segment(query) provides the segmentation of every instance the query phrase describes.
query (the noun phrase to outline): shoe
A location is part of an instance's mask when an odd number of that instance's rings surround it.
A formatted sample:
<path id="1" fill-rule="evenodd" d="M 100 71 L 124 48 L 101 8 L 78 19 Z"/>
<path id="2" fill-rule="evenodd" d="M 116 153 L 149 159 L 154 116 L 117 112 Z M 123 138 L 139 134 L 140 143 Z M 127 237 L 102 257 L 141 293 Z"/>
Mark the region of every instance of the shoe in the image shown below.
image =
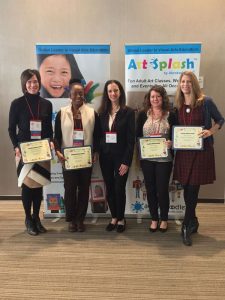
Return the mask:
<path id="1" fill-rule="evenodd" d="M 68 231 L 71 232 L 76 232 L 77 230 L 77 224 L 71 221 L 70 223 L 69 221 L 68 227 Z"/>
<path id="2" fill-rule="evenodd" d="M 126 221 L 124 218 L 124 224 L 118 224 L 117 222 L 117 232 L 120 233 L 124 232 L 126 228 Z"/>
<path id="3" fill-rule="evenodd" d="M 167 227 L 165 228 L 163 228 L 159 227 L 159 231 L 163 233 L 165 233 L 168 229 L 168 225 L 167 221 L 163 221 L 167 223 Z M 161 221 L 161 223 L 162 223 L 162 222 Z M 160 225 L 161 227 L 161 224 Z"/>
<path id="4" fill-rule="evenodd" d="M 157 231 L 158 229 L 158 222 L 156 228 L 153 228 L 149 227 L 149 231 L 152 232 L 152 233 Z"/>
<path id="5" fill-rule="evenodd" d="M 33 222 L 34 222 L 38 232 L 41 233 L 46 233 L 47 231 L 47 229 L 42 225 L 39 217 L 34 217 L 36 216 L 32 215 Z"/>
<path id="6" fill-rule="evenodd" d="M 110 232 L 111 231 L 115 230 L 115 229 L 117 225 L 118 224 L 112 224 L 111 222 L 106 226 L 105 230 L 106 228 L 106 231 Z"/>
<path id="7" fill-rule="evenodd" d="M 196 217 L 192 219 L 191 219 L 189 223 L 189 226 L 191 233 L 197 233 L 199 226 L 198 218 Z"/>
<path id="8" fill-rule="evenodd" d="M 189 226 L 188 226 L 184 224 L 182 226 L 182 236 L 184 245 L 189 246 L 193 245 L 192 244 L 191 233 Z"/>
<path id="9" fill-rule="evenodd" d="M 31 236 L 35 236 L 38 235 L 38 231 L 34 222 L 32 219 L 27 219 L 26 218 L 25 223 L 27 230 L 28 234 L 33 235 Z"/>
<path id="10" fill-rule="evenodd" d="M 84 232 L 86 229 L 86 227 L 84 223 L 82 222 L 81 221 L 78 225 L 78 230 L 77 228 L 78 232 Z"/>

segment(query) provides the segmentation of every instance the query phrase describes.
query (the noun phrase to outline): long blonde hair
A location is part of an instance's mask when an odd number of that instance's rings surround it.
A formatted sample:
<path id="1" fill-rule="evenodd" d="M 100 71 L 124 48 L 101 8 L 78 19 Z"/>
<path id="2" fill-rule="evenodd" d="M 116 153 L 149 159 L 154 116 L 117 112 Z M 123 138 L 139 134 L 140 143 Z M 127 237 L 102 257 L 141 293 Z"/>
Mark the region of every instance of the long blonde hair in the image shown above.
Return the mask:
<path id="1" fill-rule="evenodd" d="M 181 83 L 182 77 L 185 75 L 189 77 L 192 84 L 191 104 L 191 107 L 194 108 L 194 107 L 202 105 L 204 100 L 205 95 L 202 92 L 197 78 L 195 74 L 191 71 L 184 71 L 180 76 L 176 93 L 175 98 L 175 105 L 179 110 L 185 101 L 183 91 L 182 93 L 180 85 Z"/>

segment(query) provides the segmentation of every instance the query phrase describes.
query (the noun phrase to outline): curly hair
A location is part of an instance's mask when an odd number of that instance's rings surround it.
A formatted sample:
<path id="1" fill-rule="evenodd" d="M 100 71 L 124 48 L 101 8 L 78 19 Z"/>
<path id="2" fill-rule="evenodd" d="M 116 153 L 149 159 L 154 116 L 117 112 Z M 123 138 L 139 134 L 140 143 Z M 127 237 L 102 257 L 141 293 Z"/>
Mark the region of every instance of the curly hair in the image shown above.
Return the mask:
<path id="1" fill-rule="evenodd" d="M 162 108 L 163 114 L 164 114 L 169 111 L 170 106 L 169 105 L 169 98 L 166 91 L 164 87 L 160 85 L 155 85 L 153 86 L 152 86 L 146 95 L 145 94 L 143 105 L 144 109 L 146 112 L 151 108 L 151 104 L 150 100 L 151 92 L 154 91 L 158 93 L 159 93 L 162 98 Z"/>

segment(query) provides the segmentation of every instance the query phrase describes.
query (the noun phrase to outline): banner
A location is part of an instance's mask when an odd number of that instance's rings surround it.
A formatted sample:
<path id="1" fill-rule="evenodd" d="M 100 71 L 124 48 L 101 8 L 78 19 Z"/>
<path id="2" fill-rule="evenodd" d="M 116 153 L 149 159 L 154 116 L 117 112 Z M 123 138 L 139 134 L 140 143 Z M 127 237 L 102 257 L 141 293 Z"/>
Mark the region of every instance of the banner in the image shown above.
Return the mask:
<path id="1" fill-rule="evenodd" d="M 41 91 L 41 96 L 50 100 L 53 105 L 53 114 L 52 121 L 54 129 L 55 118 L 60 108 L 70 103 L 68 85 L 71 78 L 81 79 L 85 84 L 85 98 L 87 103 L 96 110 L 99 108 L 103 89 L 105 82 L 110 78 L 110 45 L 88 45 L 40 44 L 36 44 L 37 65 L 41 75 L 42 86 Z M 51 163 L 51 185 L 44 187 L 44 203 L 45 211 L 44 213 L 46 217 L 59 217 L 64 216 L 64 188 L 63 183 L 62 168 L 55 155 Z M 90 204 L 88 209 L 88 213 L 93 212 L 104 212 L 108 209 L 105 200 L 105 189 L 99 166 L 97 163 L 93 169 L 90 196 Z M 102 192 L 101 197 L 97 196 Z"/>
<path id="2" fill-rule="evenodd" d="M 154 84 L 161 85 L 166 89 L 172 104 L 180 75 L 183 71 L 188 70 L 194 72 L 199 78 L 201 43 L 194 43 L 184 44 L 180 43 L 176 44 L 125 45 L 125 87 L 127 98 L 127 103 L 130 107 L 134 108 L 137 114 L 142 108 L 145 95 Z M 137 153 L 135 153 L 128 180 L 127 191 L 127 200 L 126 213 L 135 213 L 139 215 L 149 214 L 146 191 Z M 173 218 L 179 218 L 183 217 L 185 206 L 183 199 L 183 193 L 182 186 L 178 183 L 171 183 L 170 188 L 170 207 L 169 216 Z"/>

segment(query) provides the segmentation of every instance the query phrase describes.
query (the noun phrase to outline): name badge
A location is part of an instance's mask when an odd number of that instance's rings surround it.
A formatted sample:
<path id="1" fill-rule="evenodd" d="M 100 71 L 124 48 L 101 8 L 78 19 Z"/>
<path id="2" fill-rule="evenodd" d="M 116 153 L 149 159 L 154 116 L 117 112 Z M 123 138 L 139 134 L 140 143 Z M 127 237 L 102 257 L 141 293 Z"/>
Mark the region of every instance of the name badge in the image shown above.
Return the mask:
<path id="1" fill-rule="evenodd" d="M 84 131 L 82 130 L 77 129 L 73 131 L 73 146 L 76 147 L 82 147 L 84 144 Z"/>
<path id="2" fill-rule="evenodd" d="M 117 143 L 117 133 L 115 132 L 106 132 L 106 143 Z"/>
<path id="3" fill-rule="evenodd" d="M 33 139 L 36 140 L 41 139 L 41 136 L 42 124 L 40 120 L 31 120 L 30 123 L 30 127 L 31 137 L 32 141 Z"/>
<path id="4" fill-rule="evenodd" d="M 73 140 L 84 140 L 84 131 L 82 130 L 77 130 L 77 129 L 73 131 Z"/>

